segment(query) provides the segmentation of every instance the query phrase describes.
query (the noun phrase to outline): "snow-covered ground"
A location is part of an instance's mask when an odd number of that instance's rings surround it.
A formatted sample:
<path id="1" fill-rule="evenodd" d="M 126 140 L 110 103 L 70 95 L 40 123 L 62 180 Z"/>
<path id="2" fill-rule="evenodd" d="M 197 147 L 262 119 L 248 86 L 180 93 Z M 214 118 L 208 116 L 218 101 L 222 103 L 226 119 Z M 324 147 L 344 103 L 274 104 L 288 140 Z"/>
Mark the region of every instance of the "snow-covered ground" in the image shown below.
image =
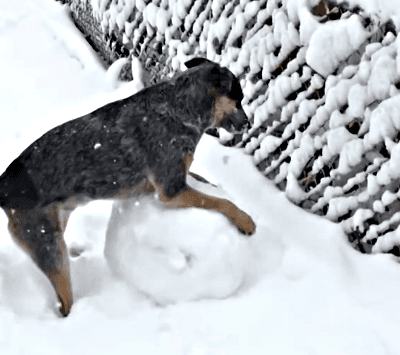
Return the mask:
<path id="1" fill-rule="evenodd" d="M 105 232 L 111 210 L 110 202 L 95 202 L 77 210 L 72 216 L 66 234 L 67 242 L 73 250 L 83 250 L 81 256 L 70 259 L 75 302 L 71 313 L 65 320 L 56 315 L 54 293 L 46 278 L 10 239 L 5 215 L 0 214 L 0 354 L 185 354 L 189 355 L 298 354 L 366 355 L 399 354 L 398 339 L 400 328 L 400 265 L 389 255 L 364 255 L 352 250 L 339 226 L 295 207 L 268 181 L 255 168 L 251 157 L 236 149 L 222 147 L 214 138 L 204 137 L 197 150 L 192 170 L 215 184 L 215 188 L 190 180 L 191 184 L 204 191 L 229 198 L 251 215 L 257 224 L 257 231 L 251 238 L 243 237 L 220 215 L 198 210 L 165 211 L 153 198 L 143 198 L 122 213 L 107 245 L 104 258 Z M 137 90 L 141 83 L 119 84 L 101 66 L 90 48 L 66 18 L 66 8 L 51 0 L 20 0 L 16 2 L 0 0 L 0 103 L 2 128 L 0 132 L 0 168 L 1 172 L 32 141 L 52 127 Z M 382 1 L 370 1 L 371 9 L 379 11 Z"/>

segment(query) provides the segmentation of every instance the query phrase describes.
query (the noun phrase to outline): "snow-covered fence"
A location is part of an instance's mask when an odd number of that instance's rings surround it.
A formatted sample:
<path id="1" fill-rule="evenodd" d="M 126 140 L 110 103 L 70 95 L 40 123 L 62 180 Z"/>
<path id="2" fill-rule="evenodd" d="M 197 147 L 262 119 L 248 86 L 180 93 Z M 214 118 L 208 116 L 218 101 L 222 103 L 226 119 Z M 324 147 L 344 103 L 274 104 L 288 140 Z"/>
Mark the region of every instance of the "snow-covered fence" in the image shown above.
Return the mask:
<path id="1" fill-rule="evenodd" d="M 247 134 L 235 137 L 229 144 L 238 144 L 253 156 L 258 169 L 287 194 L 288 198 L 301 207 L 340 223 L 356 248 L 364 252 L 390 252 L 400 255 L 400 156 L 400 62 L 398 54 L 400 43 L 395 25 L 390 21 L 365 13 L 360 7 L 331 1 L 299 0 L 93 0 L 63 0 L 69 3 L 74 21 L 109 65 L 120 57 L 138 56 L 154 83 L 181 69 L 181 63 L 195 55 L 203 56 L 227 66 L 240 80 L 245 93 L 244 108 L 254 124 Z M 131 80 L 131 72 L 128 65 L 121 76 Z"/>

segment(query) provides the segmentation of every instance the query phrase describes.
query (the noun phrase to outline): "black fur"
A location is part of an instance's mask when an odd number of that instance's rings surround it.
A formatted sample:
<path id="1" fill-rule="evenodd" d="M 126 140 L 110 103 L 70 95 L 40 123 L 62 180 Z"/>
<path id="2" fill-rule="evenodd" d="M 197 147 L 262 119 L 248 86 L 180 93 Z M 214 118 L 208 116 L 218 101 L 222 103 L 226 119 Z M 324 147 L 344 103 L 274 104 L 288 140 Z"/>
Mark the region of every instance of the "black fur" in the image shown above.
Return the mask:
<path id="1" fill-rule="evenodd" d="M 86 196 L 92 199 L 103 199 L 112 198 L 119 190 L 135 186 L 146 177 L 147 169 L 153 171 L 168 194 L 173 196 L 185 187 L 186 175 L 182 168 L 182 161 L 187 152 L 193 153 L 202 134 L 212 123 L 213 107 L 216 98 L 208 93 L 213 90 L 236 101 L 238 111 L 230 115 L 229 120 L 237 129 L 249 123 L 240 103 L 243 96 L 238 80 L 229 70 L 202 58 L 195 58 L 186 63 L 188 70 L 167 81 L 145 89 L 130 97 L 106 105 L 84 116 L 67 122 L 49 131 L 29 146 L 7 169 L 0 177 L 0 206 L 4 208 L 25 208 L 30 209 L 43 206 L 56 201 L 62 202 L 72 196 Z"/>

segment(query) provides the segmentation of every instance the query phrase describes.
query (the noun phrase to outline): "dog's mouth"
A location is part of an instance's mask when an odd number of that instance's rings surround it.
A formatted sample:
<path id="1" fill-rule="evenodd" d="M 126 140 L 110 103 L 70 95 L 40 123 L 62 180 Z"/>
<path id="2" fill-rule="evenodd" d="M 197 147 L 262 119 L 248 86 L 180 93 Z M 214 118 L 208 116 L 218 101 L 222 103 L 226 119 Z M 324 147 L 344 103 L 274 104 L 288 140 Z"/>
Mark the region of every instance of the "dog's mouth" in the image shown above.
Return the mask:
<path id="1" fill-rule="evenodd" d="M 246 115 L 243 110 L 238 110 L 236 111 L 228 114 L 221 120 L 220 125 L 220 126 L 230 133 L 235 134 L 242 134 L 247 131 L 250 127 L 250 123 Z"/>

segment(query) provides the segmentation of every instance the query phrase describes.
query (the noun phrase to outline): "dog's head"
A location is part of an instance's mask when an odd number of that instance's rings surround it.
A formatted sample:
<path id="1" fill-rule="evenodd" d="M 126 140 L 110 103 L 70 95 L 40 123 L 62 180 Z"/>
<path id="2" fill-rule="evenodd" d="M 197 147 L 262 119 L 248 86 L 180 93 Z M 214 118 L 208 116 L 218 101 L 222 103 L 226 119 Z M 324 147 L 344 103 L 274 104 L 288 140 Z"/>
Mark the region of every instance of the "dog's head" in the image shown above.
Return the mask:
<path id="1" fill-rule="evenodd" d="M 232 133 L 242 133 L 249 128 L 250 124 L 248 119 L 241 105 L 243 94 L 239 81 L 227 68 L 222 67 L 218 64 L 204 58 L 194 58 L 184 63 L 187 68 L 202 67 L 201 76 L 201 80 L 206 84 L 207 95 L 213 98 L 213 114 L 211 127 L 222 127 Z"/>

